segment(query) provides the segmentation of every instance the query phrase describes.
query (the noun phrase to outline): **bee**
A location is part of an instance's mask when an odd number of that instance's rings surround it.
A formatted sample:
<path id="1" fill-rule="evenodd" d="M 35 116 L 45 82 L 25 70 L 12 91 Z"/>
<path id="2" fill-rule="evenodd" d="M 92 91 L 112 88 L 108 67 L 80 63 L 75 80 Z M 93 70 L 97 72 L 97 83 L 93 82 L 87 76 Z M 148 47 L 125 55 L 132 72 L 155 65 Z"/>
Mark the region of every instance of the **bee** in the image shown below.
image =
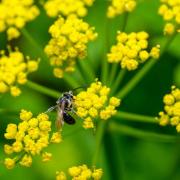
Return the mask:
<path id="1" fill-rule="evenodd" d="M 46 112 L 46 113 L 53 112 L 51 111 L 56 110 L 57 112 L 56 128 L 61 129 L 64 124 L 64 122 L 70 125 L 72 125 L 76 123 L 75 119 L 72 117 L 71 113 L 75 114 L 74 105 L 74 98 L 73 91 L 77 89 L 81 88 L 83 87 L 80 87 L 76 88 L 72 91 L 64 92 L 61 97 L 60 96 L 56 102 L 56 105 L 49 108 Z"/>

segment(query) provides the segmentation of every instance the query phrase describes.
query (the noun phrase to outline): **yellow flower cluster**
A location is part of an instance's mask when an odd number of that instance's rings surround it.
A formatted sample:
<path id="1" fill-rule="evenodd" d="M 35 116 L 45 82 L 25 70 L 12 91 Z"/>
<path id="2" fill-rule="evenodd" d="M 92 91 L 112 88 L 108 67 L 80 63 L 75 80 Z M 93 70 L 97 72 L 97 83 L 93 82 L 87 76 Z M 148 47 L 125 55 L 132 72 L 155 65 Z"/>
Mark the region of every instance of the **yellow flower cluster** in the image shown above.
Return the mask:
<path id="1" fill-rule="evenodd" d="M 131 12 L 135 9 L 136 5 L 136 0 L 111 0 L 111 4 L 108 8 L 107 15 L 108 18 L 114 18 L 116 16 L 121 14 L 125 12 Z"/>
<path id="2" fill-rule="evenodd" d="M 180 132 L 180 89 L 179 89 L 174 86 L 172 86 L 172 90 L 171 93 L 165 95 L 163 99 L 164 105 L 164 113 L 163 111 L 159 113 L 160 118 L 159 116 L 160 125 L 165 126 L 169 124 L 173 125 L 171 126 L 176 126 L 177 133 L 178 132 Z"/>
<path id="3" fill-rule="evenodd" d="M 54 70 L 54 75 L 59 78 L 63 77 L 64 72 L 70 72 L 74 71 L 74 67 L 76 58 L 80 58 L 81 59 L 85 57 L 87 53 L 87 44 L 88 42 L 93 40 L 97 37 L 97 33 L 94 33 L 94 27 L 90 27 L 89 24 L 80 19 L 78 19 L 76 15 L 72 15 L 70 16 L 69 16 L 65 19 L 61 17 L 50 27 L 49 31 L 52 37 L 48 44 L 45 48 L 45 52 L 48 56 L 50 59 L 50 64 L 55 67 Z"/>
<path id="4" fill-rule="evenodd" d="M 147 49 L 148 47 L 148 38 L 149 36 L 147 32 L 142 31 L 137 33 L 133 32 L 129 34 L 128 34 L 124 32 L 118 32 L 117 39 L 117 44 L 112 46 L 111 48 L 111 52 L 107 55 L 109 64 L 110 63 L 120 63 L 121 67 L 124 68 L 125 68 L 130 71 L 133 70 L 137 69 L 139 64 L 142 63 L 143 63 L 151 57 L 157 59 L 159 58 L 160 52 L 160 46 L 158 45 L 152 48 L 150 52 L 149 53 Z"/>
<path id="5" fill-rule="evenodd" d="M 7 144 L 4 145 L 4 150 L 7 155 L 14 155 L 14 157 L 12 158 L 6 158 L 4 162 L 5 165 L 7 169 L 11 169 L 14 168 L 15 164 L 18 163 L 23 166 L 26 167 L 30 167 L 32 163 L 32 156 L 37 155 L 41 155 L 43 163 L 44 162 L 46 162 L 50 160 L 52 155 L 51 153 L 43 152 L 44 148 L 45 148 L 51 143 L 60 143 L 62 140 L 60 132 L 55 132 L 51 134 L 51 122 L 49 119 L 48 115 L 43 113 L 38 115 L 36 118 L 32 116 L 34 115 L 29 111 L 23 110 L 21 110 L 20 117 L 21 121 L 18 125 L 14 124 L 8 124 L 7 129 L 6 127 L 6 132 L 4 135 L 6 139 L 11 140 L 12 144 L 11 145 Z"/>
<path id="6" fill-rule="evenodd" d="M 67 16 L 71 14 L 75 14 L 80 17 L 83 17 L 87 15 L 87 6 L 92 6 L 94 1 L 95 0 L 48 0 L 44 5 L 44 7 L 46 11 L 48 16 L 53 17 L 57 17 L 59 15 Z"/>
<path id="7" fill-rule="evenodd" d="M 180 28 L 179 30 L 180 20 L 180 1 L 178 0 L 161 0 L 162 3 L 159 9 L 159 13 L 163 18 L 165 22 L 166 20 L 166 23 L 164 29 L 164 34 L 171 35 L 177 30 L 179 32 Z"/>
<path id="8" fill-rule="evenodd" d="M 100 180 L 102 177 L 103 173 L 102 169 L 94 169 L 96 168 L 90 169 L 86 166 L 88 165 L 83 165 L 81 166 L 76 166 L 69 168 L 68 172 L 72 179 L 73 180 L 88 180 L 86 179 Z M 65 173 L 61 171 L 62 172 L 56 172 L 56 180 L 66 180 L 67 178 L 66 174 Z"/>
<path id="9" fill-rule="evenodd" d="M 37 6 L 33 5 L 33 0 L 2 0 L 0 3 L 0 32 L 7 30 L 8 40 L 15 39 L 13 38 L 18 38 L 20 35 L 19 29 L 23 28 L 27 22 L 34 20 L 39 14 L 39 8 L 38 10 Z"/>
<path id="10" fill-rule="evenodd" d="M 27 75 L 32 72 L 36 71 L 38 68 L 38 61 L 32 60 L 31 61 L 28 57 L 27 60 L 22 53 L 17 50 L 15 51 L 10 51 L 8 56 L 4 54 L 4 52 L 3 50 L 0 56 L 0 94 L 5 93 L 9 90 L 12 96 L 19 96 L 21 92 L 22 91 L 18 88 L 17 84 L 19 84 L 21 85 L 26 83 L 27 81 Z"/>
<path id="11" fill-rule="evenodd" d="M 83 127 L 87 129 L 88 128 L 94 128 L 93 118 L 98 118 L 98 117 L 103 120 L 107 120 L 108 119 L 115 114 L 116 114 L 116 110 L 115 108 L 120 105 L 120 99 L 118 99 L 114 97 L 109 98 L 108 96 L 110 92 L 110 88 L 107 87 L 102 85 L 102 83 L 98 81 L 97 81 L 93 83 L 92 83 L 89 88 L 85 91 L 80 92 L 75 98 L 74 104 L 77 111 L 76 110 L 77 115 L 83 119 L 84 119 L 83 123 Z"/>

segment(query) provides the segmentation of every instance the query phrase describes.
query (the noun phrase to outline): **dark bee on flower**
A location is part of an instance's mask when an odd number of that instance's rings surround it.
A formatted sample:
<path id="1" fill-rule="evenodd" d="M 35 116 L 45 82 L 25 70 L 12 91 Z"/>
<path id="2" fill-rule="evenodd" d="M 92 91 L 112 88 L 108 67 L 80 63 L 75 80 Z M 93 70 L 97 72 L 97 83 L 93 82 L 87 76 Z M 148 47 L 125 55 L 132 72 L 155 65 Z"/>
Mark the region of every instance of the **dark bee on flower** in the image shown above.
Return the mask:
<path id="1" fill-rule="evenodd" d="M 56 105 L 49 108 L 46 112 L 47 113 L 52 111 L 56 109 L 57 113 L 57 117 L 56 124 L 57 128 L 60 129 L 64 123 L 65 122 L 70 125 L 76 124 L 74 123 L 76 122 L 75 120 L 72 116 L 71 113 L 75 114 L 73 102 L 74 102 L 74 98 L 73 91 L 77 89 L 81 88 L 83 87 L 80 87 L 73 89 L 74 90 L 72 91 L 64 92 L 61 97 L 60 96 L 56 102 Z"/>

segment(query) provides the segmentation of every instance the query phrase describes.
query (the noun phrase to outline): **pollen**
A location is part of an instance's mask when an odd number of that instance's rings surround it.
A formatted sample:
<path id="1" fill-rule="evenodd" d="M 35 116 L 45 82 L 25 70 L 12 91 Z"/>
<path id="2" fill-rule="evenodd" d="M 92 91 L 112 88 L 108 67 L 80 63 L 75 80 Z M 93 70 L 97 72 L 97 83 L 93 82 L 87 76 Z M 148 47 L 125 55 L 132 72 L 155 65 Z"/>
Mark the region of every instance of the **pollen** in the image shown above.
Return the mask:
<path id="1" fill-rule="evenodd" d="M 40 13 L 38 7 L 34 5 L 34 1 L 32 0 L 29 1 L 25 0 L 11 0 L 13 1 L 6 0 L 2 0 L 0 3 L 0 20 L 1 18 L 0 27 L 0 32 L 6 31 L 7 32 L 8 40 L 11 40 L 20 36 L 20 29 L 22 29 L 25 25 L 26 23 L 35 19 L 39 14 Z"/>
<path id="2" fill-rule="evenodd" d="M 59 143 L 63 140 L 62 139 L 60 132 L 52 132 L 51 126 L 51 122 L 49 119 L 48 115 L 43 113 L 39 114 L 37 117 L 33 117 L 33 115 L 30 111 L 22 110 L 21 109 L 20 117 L 21 121 L 18 125 L 14 124 L 8 124 L 7 129 L 6 127 L 6 132 L 4 135 L 6 139 L 10 140 L 11 144 L 5 144 L 4 147 L 4 151 L 7 155 L 11 155 L 11 154 L 15 155 L 14 159 L 6 158 L 4 162 L 5 166 L 9 169 L 11 169 L 18 163 L 22 166 L 26 167 L 30 167 L 32 164 L 33 160 L 33 156 L 38 155 L 42 156 L 42 162 L 46 162 L 50 160 L 52 156 L 52 154 L 47 152 L 44 152 L 44 149 L 49 146 L 49 144 L 55 143 Z"/>
<path id="3" fill-rule="evenodd" d="M 89 180 L 87 179 L 99 180 L 101 179 L 103 174 L 103 170 L 101 169 L 97 169 L 93 167 L 94 168 L 88 168 L 88 166 L 86 165 L 82 165 L 78 166 L 74 166 L 69 168 L 68 171 L 68 175 L 72 176 L 71 177 L 71 179 L 78 180 Z M 57 171 L 56 174 L 56 180 L 66 180 L 67 176 L 63 171 Z"/>
<path id="4" fill-rule="evenodd" d="M 120 99 L 119 99 L 115 97 L 109 97 L 110 89 L 109 87 L 103 86 L 101 82 L 96 80 L 96 81 L 91 84 L 89 88 L 88 87 L 86 91 L 83 91 L 81 92 L 75 96 L 75 100 L 74 102 L 76 110 L 77 115 L 83 119 L 84 119 L 83 123 L 83 127 L 86 129 L 90 128 L 94 128 L 94 125 L 93 120 L 96 119 L 101 118 L 99 119 L 105 120 L 109 119 L 112 116 L 116 114 L 116 106 L 117 108 L 120 104 Z"/>
<path id="5" fill-rule="evenodd" d="M 75 14 L 80 17 L 83 17 L 87 15 L 87 7 L 93 6 L 94 0 L 75 0 L 77 1 L 71 0 L 48 0 L 44 5 L 44 7 L 48 16 L 53 17 L 57 17 L 59 15 L 67 16 L 73 14 Z"/>
<path id="6" fill-rule="evenodd" d="M 111 0 L 111 3 L 109 7 L 108 6 L 107 17 L 109 18 L 113 18 L 119 15 L 124 13 L 125 12 L 131 12 L 135 9 L 137 2 L 136 4 L 136 0 Z"/>
<path id="7" fill-rule="evenodd" d="M 139 65 L 145 62 L 151 57 L 155 59 L 158 59 L 160 54 L 160 46 L 158 45 L 154 47 L 151 48 L 150 52 L 147 50 L 149 49 L 148 44 L 148 40 L 149 34 L 143 31 L 139 32 L 136 32 L 138 33 L 133 32 L 129 34 L 122 32 L 118 32 L 117 37 L 117 44 L 112 46 L 110 51 L 111 52 L 107 54 L 108 62 L 111 63 L 119 63 L 121 67 L 121 68 L 126 69 L 130 71 L 137 69 Z"/>
<path id="8" fill-rule="evenodd" d="M 159 9 L 158 13 L 162 16 L 164 21 L 165 21 L 164 32 L 165 35 L 171 35 L 175 33 L 176 32 L 180 32 L 178 31 L 178 27 L 180 24 L 180 1 L 178 0 L 161 0 L 162 3 Z"/>
<path id="9" fill-rule="evenodd" d="M 22 53 L 17 49 L 14 51 L 10 51 L 8 56 L 3 53 L 0 54 L 0 94 L 7 93 L 5 92 L 10 92 L 11 95 L 15 97 L 20 95 L 21 93 L 19 86 L 25 84 L 27 81 L 27 76 L 31 73 L 37 70 L 38 68 L 39 61 L 29 59 L 24 57 L 23 53 Z"/>
<path id="10" fill-rule="evenodd" d="M 165 126 L 169 124 L 176 127 L 177 132 L 180 132 L 180 89 L 175 87 L 176 86 L 172 86 L 172 88 L 171 93 L 165 95 L 163 99 L 164 105 L 164 111 L 161 111 L 159 114 L 159 119 L 160 125 Z"/>
<path id="11" fill-rule="evenodd" d="M 87 51 L 87 45 L 89 41 L 93 41 L 97 37 L 97 33 L 94 32 L 94 27 L 90 27 L 89 24 L 78 18 L 74 15 L 69 15 L 66 20 L 62 17 L 58 17 L 60 18 L 49 28 L 49 33 L 50 33 L 52 37 L 48 44 L 47 44 L 45 48 L 45 52 L 50 59 L 50 63 L 54 68 L 54 73 L 55 77 L 59 78 L 63 78 L 64 72 L 70 72 L 74 71 L 74 67 L 76 63 L 76 59 L 82 59 L 86 57 Z"/>

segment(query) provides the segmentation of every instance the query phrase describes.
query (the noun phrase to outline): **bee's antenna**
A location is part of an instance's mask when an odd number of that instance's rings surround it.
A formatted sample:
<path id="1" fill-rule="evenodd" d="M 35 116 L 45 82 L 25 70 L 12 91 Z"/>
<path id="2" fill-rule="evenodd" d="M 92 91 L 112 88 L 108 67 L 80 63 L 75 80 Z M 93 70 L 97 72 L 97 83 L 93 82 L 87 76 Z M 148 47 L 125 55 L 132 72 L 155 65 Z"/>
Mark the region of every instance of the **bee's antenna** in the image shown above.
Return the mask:
<path id="1" fill-rule="evenodd" d="M 87 87 L 87 85 L 83 85 L 85 86 L 82 86 L 72 89 L 72 91 L 76 91 L 77 89 L 81 89 L 82 88 L 83 89 Z"/>

